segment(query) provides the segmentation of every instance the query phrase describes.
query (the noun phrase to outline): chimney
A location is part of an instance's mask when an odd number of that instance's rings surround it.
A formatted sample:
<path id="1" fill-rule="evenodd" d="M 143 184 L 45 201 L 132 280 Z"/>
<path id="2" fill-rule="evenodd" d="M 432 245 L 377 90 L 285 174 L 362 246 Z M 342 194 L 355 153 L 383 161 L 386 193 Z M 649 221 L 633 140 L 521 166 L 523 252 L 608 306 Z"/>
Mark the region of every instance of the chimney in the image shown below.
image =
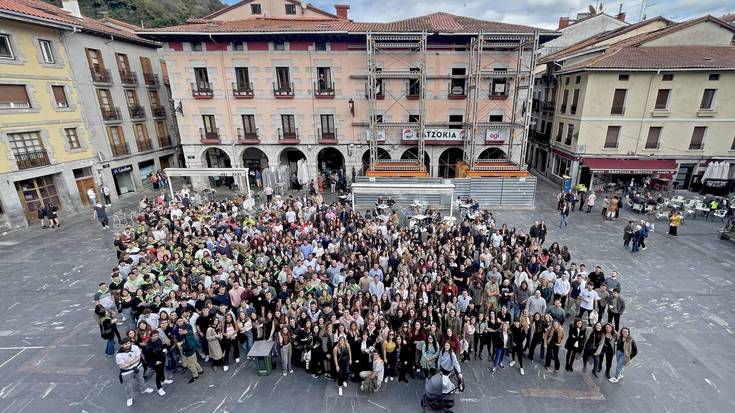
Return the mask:
<path id="1" fill-rule="evenodd" d="M 569 17 L 560 17 L 559 20 L 558 30 L 560 30 L 569 26 L 570 25 L 570 21 Z"/>
<path id="2" fill-rule="evenodd" d="M 79 18 L 83 17 L 81 13 L 79 5 L 77 0 L 62 0 L 62 9 L 68 12 L 72 15 Z"/>
<path id="3" fill-rule="evenodd" d="M 616 19 L 621 20 L 619 21 L 625 22 L 626 14 L 625 12 L 621 12 L 616 15 Z"/>
<path id="4" fill-rule="evenodd" d="M 348 5 L 342 4 L 338 4 L 334 6 L 334 7 L 336 11 L 336 15 L 343 19 L 348 20 L 348 11 L 351 7 Z"/>

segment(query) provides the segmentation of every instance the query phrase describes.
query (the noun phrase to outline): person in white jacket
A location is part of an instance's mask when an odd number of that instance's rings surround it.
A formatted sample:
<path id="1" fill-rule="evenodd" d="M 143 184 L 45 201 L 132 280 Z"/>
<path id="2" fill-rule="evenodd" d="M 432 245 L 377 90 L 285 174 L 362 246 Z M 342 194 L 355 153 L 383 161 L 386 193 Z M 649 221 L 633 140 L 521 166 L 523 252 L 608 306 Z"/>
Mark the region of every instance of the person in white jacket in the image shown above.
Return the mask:
<path id="1" fill-rule="evenodd" d="M 558 278 L 554 283 L 553 289 L 554 293 L 554 299 L 560 299 L 563 307 L 566 303 L 566 299 L 570 292 L 571 288 L 567 273 L 564 273 L 561 278 Z"/>

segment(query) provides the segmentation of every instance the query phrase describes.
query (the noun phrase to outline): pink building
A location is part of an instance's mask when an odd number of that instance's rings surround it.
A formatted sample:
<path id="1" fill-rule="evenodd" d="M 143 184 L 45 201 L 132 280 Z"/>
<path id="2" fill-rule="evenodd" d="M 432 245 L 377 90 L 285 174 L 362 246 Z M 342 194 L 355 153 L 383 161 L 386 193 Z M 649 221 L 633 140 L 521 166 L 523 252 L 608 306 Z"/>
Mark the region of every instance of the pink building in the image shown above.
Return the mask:
<path id="1" fill-rule="evenodd" d="M 370 162 L 370 136 L 374 136 L 374 157 L 381 159 L 414 159 L 423 151 L 430 176 L 454 177 L 458 160 L 507 159 L 523 166 L 531 96 L 533 56 L 538 44 L 554 37 L 558 34 L 524 26 L 486 21 L 440 13 L 386 23 L 357 23 L 348 19 L 348 6 L 336 5 L 334 14 L 291 0 L 245 0 L 207 16 L 184 25 L 147 30 L 140 35 L 165 43 L 161 53 L 166 60 L 170 78 L 186 162 L 188 167 L 221 167 L 236 166 L 256 168 L 295 163 L 305 157 L 312 178 L 325 168 L 346 170 L 347 175 L 360 174 Z M 423 133 L 425 145 L 418 145 Z"/>

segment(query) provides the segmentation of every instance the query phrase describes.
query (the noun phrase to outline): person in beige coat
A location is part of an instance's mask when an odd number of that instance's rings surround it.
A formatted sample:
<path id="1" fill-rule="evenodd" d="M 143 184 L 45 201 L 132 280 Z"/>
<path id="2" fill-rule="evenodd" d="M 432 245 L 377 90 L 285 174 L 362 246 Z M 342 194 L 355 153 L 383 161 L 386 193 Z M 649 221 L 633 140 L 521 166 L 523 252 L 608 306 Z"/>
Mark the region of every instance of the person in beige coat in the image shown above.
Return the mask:
<path id="1" fill-rule="evenodd" d="M 221 365 L 223 360 L 223 353 L 220 342 L 222 336 L 219 318 L 215 317 L 206 332 L 206 337 L 209 350 L 209 356 L 212 361 L 213 359 L 213 370 L 216 370 L 216 367 Z"/>
<path id="2" fill-rule="evenodd" d="M 553 359 L 555 366 L 555 372 L 558 372 L 560 366 L 559 355 L 559 348 L 563 345 L 565 338 L 565 334 L 563 329 L 558 321 L 554 320 L 551 326 L 549 326 L 544 334 L 544 342 L 546 346 L 546 351 L 545 368 L 548 372 Z"/>

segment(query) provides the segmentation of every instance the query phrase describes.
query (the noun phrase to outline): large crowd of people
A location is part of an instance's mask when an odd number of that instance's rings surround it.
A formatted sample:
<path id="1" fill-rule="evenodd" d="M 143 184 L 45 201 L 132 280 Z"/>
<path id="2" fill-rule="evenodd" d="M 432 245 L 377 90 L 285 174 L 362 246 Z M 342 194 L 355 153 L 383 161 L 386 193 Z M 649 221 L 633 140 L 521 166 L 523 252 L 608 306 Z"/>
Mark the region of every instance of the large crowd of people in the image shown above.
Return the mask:
<path id="1" fill-rule="evenodd" d="M 145 383 L 147 376 L 155 376 L 155 388 L 162 397 L 175 372 L 189 370 L 192 383 L 208 368 L 225 370 L 244 361 L 256 341 L 273 340 L 273 359 L 284 376 L 302 368 L 315 378 L 324 377 L 333 379 L 340 395 L 349 382 L 361 382 L 362 391 L 377 391 L 383 383 L 429 378 L 437 372 L 453 375 L 463 388 L 462 364 L 470 360 L 486 360 L 494 375 L 507 365 L 523 375 L 530 359 L 557 373 L 563 360 L 566 371 L 573 371 L 578 358 L 584 371 L 596 376 L 603 371 L 611 383 L 623 379 L 623 368 L 638 352 L 630 330 L 620 326 L 625 310 L 621 277 L 614 271 L 606 275 L 602 268 L 575 262 L 569 248 L 546 240 L 548 230 L 542 220 L 526 231 L 495 222 L 493 215 L 482 210 L 459 222 L 426 221 L 418 225 L 405 225 L 404 217 L 385 206 L 365 214 L 354 211 L 346 200 L 327 205 L 319 194 L 268 198 L 265 204 L 250 211 L 239 197 L 223 201 L 205 201 L 185 188 L 172 201 L 145 203 L 136 224 L 115 235 L 114 245 L 119 263 L 95 294 L 95 311 L 108 356 L 115 358 L 130 406 L 136 391 L 153 392 Z"/>

